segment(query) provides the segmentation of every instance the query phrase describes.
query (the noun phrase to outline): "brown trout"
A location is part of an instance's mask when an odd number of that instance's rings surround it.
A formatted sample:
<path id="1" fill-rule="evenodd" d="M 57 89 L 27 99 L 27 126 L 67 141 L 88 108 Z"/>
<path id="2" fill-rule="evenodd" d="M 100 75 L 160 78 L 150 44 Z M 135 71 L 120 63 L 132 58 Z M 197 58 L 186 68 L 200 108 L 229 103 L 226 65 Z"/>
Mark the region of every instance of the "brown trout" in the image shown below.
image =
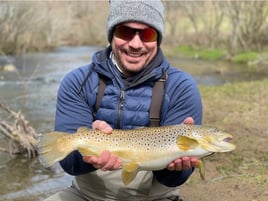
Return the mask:
<path id="1" fill-rule="evenodd" d="M 189 125 L 181 124 L 179 125 L 157 127 L 147 127 L 129 130 L 120 130 L 114 129 L 111 134 L 106 134 L 98 130 L 92 130 L 85 127 L 79 128 L 76 133 L 71 134 L 60 132 L 53 132 L 46 134 L 40 136 L 40 140 L 38 146 L 39 159 L 43 166 L 48 167 L 63 159 L 74 150 L 78 150 L 83 155 L 90 155 L 99 156 L 103 150 L 108 150 L 122 159 L 122 180 L 125 185 L 129 184 L 136 176 L 139 171 L 144 170 L 151 171 L 165 169 L 169 163 L 178 158 L 185 156 L 194 156 L 200 158 L 210 155 L 217 152 L 228 152 L 235 149 L 235 145 L 230 142 L 232 135 L 219 131 L 214 128 L 205 127 L 197 125 Z M 204 179 L 204 168 L 200 159 L 198 166 L 201 178 Z"/>

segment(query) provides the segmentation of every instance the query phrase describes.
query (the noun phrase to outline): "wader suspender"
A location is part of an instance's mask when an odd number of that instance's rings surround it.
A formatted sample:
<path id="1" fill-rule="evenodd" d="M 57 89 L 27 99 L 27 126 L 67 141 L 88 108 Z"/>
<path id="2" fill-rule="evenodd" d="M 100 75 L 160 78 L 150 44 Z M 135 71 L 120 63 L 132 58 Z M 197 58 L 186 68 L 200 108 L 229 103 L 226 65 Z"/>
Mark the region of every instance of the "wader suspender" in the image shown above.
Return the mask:
<path id="1" fill-rule="evenodd" d="M 96 103 L 94 109 L 94 115 L 93 113 L 94 118 L 95 118 L 97 110 L 99 109 L 102 97 L 103 97 L 105 88 L 106 88 L 106 83 L 107 81 L 105 77 L 101 76 L 99 76 L 99 81 L 98 92 L 96 100 Z"/>
<path id="2" fill-rule="evenodd" d="M 160 126 L 160 122 L 161 110 L 164 94 L 165 85 L 166 79 L 167 76 L 165 71 L 164 71 L 161 77 L 156 81 L 155 81 L 152 92 L 152 97 L 150 109 L 150 127 L 155 127 Z"/>
<path id="3" fill-rule="evenodd" d="M 163 72 L 162 76 L 156 81 L 155 81 L 152 92 L 152 97 L 150 109 L 150 127 L 155 127 L 160 126 L 160 120 L 162 101 L 163 103 L 164 91 L 167 74 L 166 76 L 166 72 Z M 105 88 L 106 86 L 106 78 L 100 75 L 98 92 L 95 106 L 94 117 L 95 115 L 97 110 L 99 109 L 102 97 L 103 97 Z"/>

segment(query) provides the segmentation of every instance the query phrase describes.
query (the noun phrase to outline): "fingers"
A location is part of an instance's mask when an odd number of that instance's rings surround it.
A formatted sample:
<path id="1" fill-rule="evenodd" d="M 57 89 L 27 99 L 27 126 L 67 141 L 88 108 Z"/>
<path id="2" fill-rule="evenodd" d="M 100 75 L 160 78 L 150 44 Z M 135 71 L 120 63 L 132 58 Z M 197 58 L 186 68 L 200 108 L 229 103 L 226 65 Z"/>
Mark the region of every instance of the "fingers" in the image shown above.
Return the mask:
<path id="1" fill-rule="evenodd" d="M 94 156 L 83 156 L 83 158 L 84 162 L 92 164 L 93 167 L 97 169 L 99 168 L 98 165 L 98 158 Z"/>
<path id="2" fill-rule="evenodd" d="M 112 154 L 108 151 L 103 151 L 100 157 L 99 156 L 100 168 L 101 169 L 105 171 L 106 170 L 112 170 L 117 169 L 121 166 L 121 162 L 117 156 Z"/>
<path id="3" fill-rule="evenodd" d="M 83 159 L 86 162 L 92 164 L 93 167 L 97 169 L 100 169 L 104 171 L 109 170 L 116 170 L 121 168 L 121 164 L 122 164 L 121 160 L 115 155 L 111 153 L 110 152 L 105 150 L 101 153 L 100 157 L 90 156 L 84 156 Z"/>
<path id="4" fill-rule="evenodd" d="M 183 122 L 184 124 L 193 125 L 194 123 L 194 119 L 191 117 L 187 117 Z"/>
<path id="5" fill-rule="evenodd" d="M 199 163 L 199 159 L 195 157 L 191 157 L 193 158 L 190 158 L 191 167 L 197 167 Z"/>
<path id="6" fill-rule="evenodd" d="M 198 164 L 198 158 L 194 157 L 183 157 L 175 160 L 167 166 L 167 169 L 171 171 L 176 171 L 187 170 L 193 167 L 196 167 Z"/>
<path id="7" fill-rule="evenodd" d="M 198 163 L 198 158 L 196 157 L 189 157 L 185 156 L 187 157 L 182 157 L 182 169 L 189 169 L 193 167 L 196 167 Z"/>
<path id="8" fill-rule="evenodd" d="M 107 151 L 103 151 L 99 157 L 93 156 L 83 156 L 83 160 L 87 163 L 93 164 L 92 165 L 93 167 L 97 169 L 108 170 L 113 170 L 121 168 L 121 160 L 117 156 L 106 150 Z M 92 127 L 93 129 L 97 129 L 107 134 L 111 134 L 113 129 L 112 128 L 107 122 L 99 120 L 97 120 L 92 123 Z"/>
<path id="9" fill-rule="evenodd" d="M 101 169 L 104 171 L 106 170 L 110 170 L 119 169 L 120 165 L 121 167 L 121 162 L 119 161 L 117 156 L 110 154 L 112 155 L 107 156 L 110 158 L 107 158 L 107 163 L 104 163 L 104 165 Z"/>
<path id="10" fill-rule="evenodd" d="M 97 129 L 101 131 L 102 131 L 107 134 L 111 134 L 113 129 L 112 128 L 107 122 L 99 120 L 97 120 L 92 123 L 92 127 L 93 129 Z"/>

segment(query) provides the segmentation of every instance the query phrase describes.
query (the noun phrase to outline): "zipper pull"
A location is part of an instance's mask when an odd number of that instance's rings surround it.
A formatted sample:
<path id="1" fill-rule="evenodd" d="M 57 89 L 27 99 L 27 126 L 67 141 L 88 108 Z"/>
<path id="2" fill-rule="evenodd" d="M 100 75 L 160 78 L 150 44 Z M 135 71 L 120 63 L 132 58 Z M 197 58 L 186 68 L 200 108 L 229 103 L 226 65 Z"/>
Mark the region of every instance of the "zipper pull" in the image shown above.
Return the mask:
<path id="1" fill-rule="evenodd" d="M 124 105 L 125 95 L 125 91 L 121 90 L 120 93 L 120 97 L 118 109 L 118 113 L 117 124 L 117 128 L 120 128 L 121 120 L 122 113 L 122 109 Z"/>

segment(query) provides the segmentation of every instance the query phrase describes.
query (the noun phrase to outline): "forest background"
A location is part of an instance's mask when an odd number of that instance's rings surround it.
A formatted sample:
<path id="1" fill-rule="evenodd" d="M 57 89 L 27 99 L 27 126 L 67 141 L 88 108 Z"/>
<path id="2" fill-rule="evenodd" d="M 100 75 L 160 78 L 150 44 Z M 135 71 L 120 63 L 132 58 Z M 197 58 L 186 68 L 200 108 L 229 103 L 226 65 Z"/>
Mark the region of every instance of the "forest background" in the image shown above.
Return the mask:
<path id="1" fill-rule="evenodd" d="M 172 55 L 179 53 L 189 56 L 193 55 L 197 58 L 214 59 L 225 59 L 240 62 L 266 63 L 268 55 L 262 52 L 267 52 L 268 46 L 268 3 L 265 1 L 187 1 L 164 1 L 165 7 L 166 30 L 163 45 L 163 50 Z M 107 45 L 106 21 L 109 5 L 108 1 L 39 1 L 35 2 L 31 1 L 8 1 L 6 2 L 0 2 L 0 54 L 4 55 L 13 54 L 22 54 L 31 51 L 49 51 L 56 47 L 64 45 Z"/>

